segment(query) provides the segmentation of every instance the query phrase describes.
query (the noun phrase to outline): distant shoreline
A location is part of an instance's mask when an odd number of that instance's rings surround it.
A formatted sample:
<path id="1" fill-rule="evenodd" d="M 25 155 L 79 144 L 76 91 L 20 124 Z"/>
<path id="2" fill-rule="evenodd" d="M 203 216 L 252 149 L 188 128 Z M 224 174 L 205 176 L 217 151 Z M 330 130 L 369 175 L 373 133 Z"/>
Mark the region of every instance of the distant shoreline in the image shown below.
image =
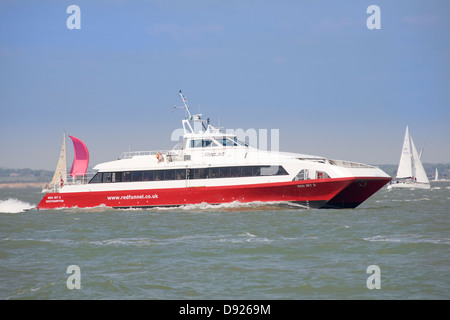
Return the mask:
<path id="1" fill-rule="evenodd" d="M 35 188 L 42 188 L 46 186 L 48 184 L 44 182 L 20 182 L 18 183 L 0 183 L 0 189 L 5 188 L 30 188 L 28 187 Z"/>

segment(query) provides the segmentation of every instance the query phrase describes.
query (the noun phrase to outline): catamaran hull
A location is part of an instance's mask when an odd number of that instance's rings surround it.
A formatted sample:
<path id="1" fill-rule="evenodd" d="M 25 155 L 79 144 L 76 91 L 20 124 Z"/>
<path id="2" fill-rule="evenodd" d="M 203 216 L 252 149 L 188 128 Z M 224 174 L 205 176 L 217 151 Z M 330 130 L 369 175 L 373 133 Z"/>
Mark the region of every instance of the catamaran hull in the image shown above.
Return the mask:
<path id="1" fill-rule="evenodd" d="M 290 202 L 300 204 L 309 208 L 355 208 L 390 181 L 390 178 L 382 177 L 350 177 L 348 178 L 324 179 L 257 184 L 226 186 L 214 186 L 179 188 L 107 191 L 61 192 L 46 194 L 39 204 L 37 209 L 46 209 L 69 208 L 73 207 L 84 208 L 103 206 L 117 208 L 144 207 L 178 206 L 203 203 L 214 204 L 237 202 L 245 203 L 250 202 Z"/>

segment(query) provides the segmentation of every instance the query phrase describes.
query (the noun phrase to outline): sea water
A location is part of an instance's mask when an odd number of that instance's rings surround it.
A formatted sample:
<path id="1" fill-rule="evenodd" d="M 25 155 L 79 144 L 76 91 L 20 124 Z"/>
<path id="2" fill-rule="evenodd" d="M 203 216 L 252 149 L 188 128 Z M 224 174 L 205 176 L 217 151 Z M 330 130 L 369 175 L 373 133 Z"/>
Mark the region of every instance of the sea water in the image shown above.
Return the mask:
<path id="1" fill-rule="evenodd" d="M 164 208 L 121 210 L 102 207 L 87 209 L 35 210 L 43 195 L 40 189 L 0 189 L 0 299 L 221 299 L 265 299 L 273 300 L 310 299 L 450 299 L 450 182 L 433 182 L 431 190 L 388 190 L 384 187 L 356 209 L 310 209 L 269 205 L 263 203 L 214 205 L 203 204 L 169 209 Z"/>

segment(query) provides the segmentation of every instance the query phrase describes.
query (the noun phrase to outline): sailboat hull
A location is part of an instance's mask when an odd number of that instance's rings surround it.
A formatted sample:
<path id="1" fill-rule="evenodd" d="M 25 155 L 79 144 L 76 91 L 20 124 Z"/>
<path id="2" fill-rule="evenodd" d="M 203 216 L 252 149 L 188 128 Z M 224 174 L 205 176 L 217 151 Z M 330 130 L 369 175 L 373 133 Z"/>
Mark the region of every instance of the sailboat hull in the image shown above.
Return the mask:
<path id="1" fill-rule="evenodd" d="M 388 185 L 387 188 L 388 189 L 412 189 L 430 189 L 430 184 L 413 182 L 393 182 L 393 183 Z"/>

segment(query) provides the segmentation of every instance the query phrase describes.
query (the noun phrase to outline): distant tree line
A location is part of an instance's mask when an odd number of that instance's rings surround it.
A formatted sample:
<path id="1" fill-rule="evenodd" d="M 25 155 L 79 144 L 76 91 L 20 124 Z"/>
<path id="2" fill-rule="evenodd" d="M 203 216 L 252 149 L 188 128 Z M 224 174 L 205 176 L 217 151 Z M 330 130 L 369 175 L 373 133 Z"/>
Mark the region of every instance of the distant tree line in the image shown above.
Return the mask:
<path id="1" fill-rule="evenodd" d="M 450 163 L 443 164 L 423 163 L 424 168 L 429 179 L 434 179 L 435 175 L 435 171 L 437 167 L 438 170 L 439 178 L 442 179 L 450 179 Z M 390 164 L 386 165 L 375 165 L 384 171 L 391 176 L 394 177 L 396 176 L 398 165 L 393 165 Z"/>
<path id="2" fill-rule="evenodd" d="M 54 172 L 47 170 L 35 170 L 27 168 L 21 169 L 14 169 L 0 168 L 0 183 L 5 183 L 28 182 L 48 182 L 52 179 Z"/>

